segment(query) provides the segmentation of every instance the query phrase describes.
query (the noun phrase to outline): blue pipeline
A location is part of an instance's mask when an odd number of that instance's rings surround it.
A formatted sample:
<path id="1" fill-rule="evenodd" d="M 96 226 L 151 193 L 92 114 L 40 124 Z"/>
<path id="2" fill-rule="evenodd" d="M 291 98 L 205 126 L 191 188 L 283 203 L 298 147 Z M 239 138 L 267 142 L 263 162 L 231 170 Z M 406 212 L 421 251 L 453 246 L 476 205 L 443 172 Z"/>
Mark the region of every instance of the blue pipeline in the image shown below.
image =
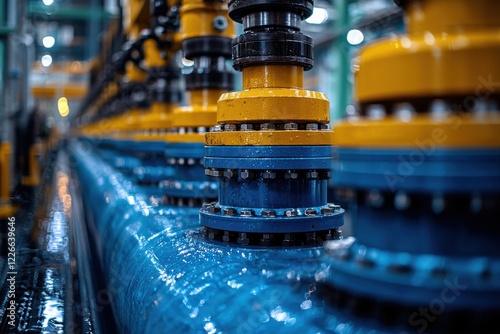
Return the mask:
<path id="1" fill-rule="evenodd" d="M 108 271 L 106 276 L 115 314 L 122 333 L 214 333 L 218 332 L 237 333 L 337 333 L 341 334 L 368 333 L 370 329 L 360 323 L 355 326 L 353 319 L 329 306 L 323 281 L 331 274 L 323 256 L 323 249 L 316 247 L 264 248 L 242 247 L 207 241 L 202 238 L 198 221 L 182 215 L 175 207 L 153 205 L 135 184 L 93 154 L 83 151 L 80 143 L 72 142 L 70 147 L 87 206 L 94 219 L 103 251 L 102 259 L 103 265 Z"/>
<path id="2" fill-rule="evenodd" d="M 92 151 L 116 169 L 139 184 L 150 194 L 156 197 L 162 197 L 162 192 L 158 185 L 162 181 L 173 176 L 174 170 L 166 164 L 165 150 L 167 143 L 163 141 L 146 141 L 124 140 L 105 138 L 85 138 L 83 142 L 87 151 Z"/>

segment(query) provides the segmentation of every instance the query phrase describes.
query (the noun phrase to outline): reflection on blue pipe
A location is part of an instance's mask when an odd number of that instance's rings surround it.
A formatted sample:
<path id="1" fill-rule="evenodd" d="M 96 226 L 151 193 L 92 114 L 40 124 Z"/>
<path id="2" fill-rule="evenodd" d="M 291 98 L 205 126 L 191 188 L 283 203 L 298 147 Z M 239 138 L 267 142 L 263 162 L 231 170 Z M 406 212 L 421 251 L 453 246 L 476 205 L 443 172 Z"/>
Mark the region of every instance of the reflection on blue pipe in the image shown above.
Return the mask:
<path id="1" fill-rule="evenodd" d="M 133 183 L 94 155 L 84 151 L 78 142 L 73 142 L 70 147 L 82 185 L 84 197 L 93 216 L 104 244 L 103 259 L 115 314 L 122 333 L 162 333 L 185 332 L 214 333 L 218 332 L 239 333 L 269 333 L 273 332 L 316 333 L 320 332 L 353 333 L 353 328 L 349 321 L 326 302 L 327 294 L 319 292 L 324 288 L 322 282 L 329 273 L 329 267 L 323 262 L 322 249 L 317 247 L 267 249 L 263 248 L 239 247 L 216 243 L 208 243 L 199 236 L 198 210 L 193 210 L 187 215 L 179 215 L 179 208 L 152 205 Z M 369 332 L 358 325 L 357 333 Z"/>

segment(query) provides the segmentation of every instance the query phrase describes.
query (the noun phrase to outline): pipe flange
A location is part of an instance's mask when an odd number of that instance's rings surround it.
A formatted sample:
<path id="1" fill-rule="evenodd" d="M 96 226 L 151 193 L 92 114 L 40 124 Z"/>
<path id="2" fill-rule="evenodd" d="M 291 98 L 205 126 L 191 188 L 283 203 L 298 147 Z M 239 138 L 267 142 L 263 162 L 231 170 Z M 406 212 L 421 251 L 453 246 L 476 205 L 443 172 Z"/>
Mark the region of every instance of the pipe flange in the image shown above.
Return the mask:
<path id="1" fill-rule="evenodd" d="M 304 71 L 312 68 L 314 64 L 313 49 L 313 42 L 311 37 L 300 33 L 292 33 L 284 31 L 266 31 L 264 32 L 259 32 L 243 34 L 234 39 L 233 44 L 233 67 L 240 72 L 244 67 L 259 64 L 272 64 L 295 65 L 304 67 Z"/>
<path id="2" fill-rule="evenodd" d="M 244 246 L 262 246 L 266 247 L 273 246 L 289 247 L 312 246 L 320 246 L 325 241 L 334 240 L 338 240 L 342 238 L 342 231 L 338 228 L 322 231 L 306 233 L 258 233 L 240 232 L 226 231 L 209 228 L 204 227 L 202 235 L 206 240 L 237 244 Z"/>
<path id="3" fill-rule="evenodd" d="M 251 13 L 258 12 L 272 11 L 279 12 L 293 12 L 299 14 L 303 21 L 311 15 L 312 15 L 314 4 L 313 0 L 292 0 L 288 1 L 276 0 L 250 0 L 246 1 L 236 0 L 230 0 L 228 4 L 229 10 L 229 16 L 236 22 L 242 23 L 243 17 Z"/>

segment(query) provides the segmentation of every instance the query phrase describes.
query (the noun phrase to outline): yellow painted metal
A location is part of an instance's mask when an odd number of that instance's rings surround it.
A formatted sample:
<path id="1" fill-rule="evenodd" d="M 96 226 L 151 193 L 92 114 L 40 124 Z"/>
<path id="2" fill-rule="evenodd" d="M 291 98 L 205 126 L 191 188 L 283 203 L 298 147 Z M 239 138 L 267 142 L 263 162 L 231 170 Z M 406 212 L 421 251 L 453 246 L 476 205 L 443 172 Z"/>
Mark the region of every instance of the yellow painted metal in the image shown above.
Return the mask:
<path id="1" fill-rule="evenodd" d="M 500 4 L 498 1 L 484 0 L 477 0 L 473 1 L 467 0 L 414 0 L 408 2 L 406 9 L 406 22 L 408 33 L 424 33 L 425 31 L 438 32 L 448 31 L 452 28 L 457 28 L 463 31 L 473 29 L 478 26 L 499 26 Z"/>
<path id="2" fill-rule="evenodd" d="M 145 81 L 147 77 L 147 73 L 138 67 L 138 66 L 131 62 L 126 63 L 126 73 L 127 79 L 131 82 L 145 82 Z"/>
<path id="3" fill-rule="evenodd" d="M 399 100 L 407 98 L 424 97 L 436 97 L 446 95 L 488 94 L 500 76 L 500 66 L 498 66 L 498 56 L 500 52 L 500 35 L 497 30 L 479 30 L 461 33 L 433 34 L 429 32 L 423 35 L 413 36 L 397 36 L 371 45 L 360 52 L 359 59 L 359 69 L 356 75 L 356 90 L 357 100 L 362 103 L 385 100 Z"/>
<path id="4" fill-rule="evenodd" d="M 10 204 L 0 204 L 0 219 L 5 220 L 15 215 L 15 214 L 18 209 L 18 207 L 14 206 L 13 205 L 9 203 Z"/>
<path id="5" fill-rule="evenodd" d="M 146 29 L 149 24 L 150 15 L 149 8 L 149 1 L 139 0 L 128 0 L 124 5 L 124 29 L 127 34 L 132 37 L 136 38 L 142 29 Z"/>
<path id="6" fill-rule="evenodd" d="M 323 93 L 305 90 L 290 88 L 255 88 L 236 92 L 232 92 L 222 95 L 218 103 L 218 108 L 217 121 L 221 123 L 231 123 L 235 124 L 244 123 L 276 121 L 312 122 L 317 123 L 328 123 L 329 119 L 329 101 Z"/>
<path id="7" fill-rule="evenodd" d="M 232 92 L 222 95 L 218 103 L 217 122 L 221 124 L 232 124 L 278 122 L 317 123 L 324 124 L 329 123 L 329 101 L 323 93 L 305 90 L 303 89 L 303 67 L 288 65 L 262 65 L 243 68 L 243 90 L 238 92 Z M 333 137 L 332 131 L 306 131 L 302 130 L 284 131 L 242 131 L 214 132 L 206 135 L 206 145 L 330 145 Z"/>
<path id="8" fill-rule="evenodd" d="M 197 105 L 199 106 L 194 106 L 182 107 L 178 109 L 173 116 L 173 128 L 184 127 L 208 127 L 216 125 L 216 115 L 217 109 L 216 105 L 213 105 L 204 107 Z"/>
<path id="9" fill-rule="evenodd" d="M 216 125 L 217 102 L 220 97 L 226 90 L 212 89 L 203 89 L 201 90 L 194 90 L 190 92 L 190 105 L 185 107 L 179 107 L 174 113 L 173 128 L 185 127 L 195 127 L 202 126 L 207 127 Z"/>
<path id="10" fill-rule="evenodd" d="M 151 39 L 149 39 L 145 41 L 143 46 L 144 48 L 145 63 L 148 68 L 163 67 L 167 65 L 168 65 L 168 63 L 166 59 L 161 56 L 161 52 L 158 48 L 157 42 Z"/>
<path id="11" fill-rule="evenodd" d="M 254 145 L 258 146 L 269 145 L 281 146 L 290 145 L 331 145 L 333 138 L 333 132 L 329 130 L 323 131 L 290 130 L 288 131 L 235 131 L 213 132 L 207 133 L 205 141 L 207 145 L 226 145 L 230 146 L 249 145 Z"/>
<path id="12" fill-rule="evenodd" d="M 195 129 L 199 127 L 211 127 L 217 124 L 216 120 L 217 116 L 217 102 L 219 98 L 226 90 L 214 89 L 199 89 L 191 91 L 189 95 L 190 105 L 188 106 L 178 107 L 174 112 L 172 126 L 174 128 L 191 128 Z M 204 142 L 204 134 L 190 133 L 169 133 L 166 137 L 167 141 L 172 142 Z"/>
<path id="13" fill-rule="evenodd" d="M 65 84 L 64 87 L 54 86 L 56 85 L 46 86 L 33 86 L 32 89 L 33 96 L 36 98 L 53 98 L 57 96 L 57 94 L 70 98 L 74 98 L 78 99 L 82 98 L 86 95 L 88 91 L 88 87 L 86 85 L 72 84 Z"/>
<path id="14" fill-rule="evenodd" d="M 380 120 L 361 119 L 341 122 L 335 126 L 334 144 L 340 147 L 352 147 L 403 148 L 412 147 L 433 149 L 437 146 L 451 148 L 472 148 L 476 147 L 487 148 L 500 148 L 500 116 L 496 112 L 477 115 L 468 113 L 454 114 L 440 118 L 433 118 L 429 115 L 419 115 L 407 123 L 392 117 Z"/>
<path id="15" fill-rule="evenodd" d="M 183 134 L 168 134 L 165 136 L 165 140 L 170 143 L 204 143 L 205 141 L 205 134 L 199 133 L 185 133 Z"/>
<path id="16" fill-rule="evenodd" d="M 259 66 L 252 66 L 244 68 L 242 71 L 243 89 L 268 88 L 290 88 L 301 89 L 303 88 L 304 72 L 302 67 L 289 65 L 263 65 Z"/>
<path id="17" fill-rule="evenodd" d="M 163 140 L 165 136 L 165 132 L 172 127 L 172 115 L 173 111 L 176 107 L 176 105 L 166 103 L 154 102 L 148 111 L 139 113 L 137 117 L 135 126 L 125 126 L 124 130 L 125 130 L 121 137 L 125 137 L 129 136 L 134 139 L 140 141 L 150 141 Z"/>
<path id="18" fill-rule="evenodd" d="M 180 35 L 182 40 L 186 40 L 192 38 L 211 36 L 233 38 L 235 33 L 234 23 L 229 19 L 228 12 L 227 2 L 213 2 L 201 0 L 184 0 L 182 4 L 180 12 L 181 22 L 181 31 Z M 217 111 L 217 102 L 219 98 L 227 90 L 213 89 L 197 89 L 189 92 L 188 99 L 188 105 L 176 109 L 173 114 L 172 127 L 194 129 L 200 127 L 210 127 L 216 125 Z M 168 142 L 193 142 L 204 143 L 204 134 L 198 133 L 170 133 L 165 136 Z M 228 23 L 226 29 L 218 29 L 214 22 L 219 19 L 225 20 Z"/>
<path id="19" fill-rule="evenodd" d="M 370 45 L 360 52 L 356 68 L 356 90 L 357 100 L 362 103 L 368 103 L 372 101 L 399 100 L 410 98 L 429 98 L 450 95 L 476 95 L 492 94 L 491 90 L 500 77 L 500 66 L 498 66 L 498 56 L 500 52 L 500 1 L 481 0 L 472 2 L 465 0 L 414 0 L 407 5 L 408 35 L 392 37 Z"/>
<path id="20" fill-rule="evenodd" d="M 10 161 L 12 150 L 9 142 L 1 142 L 0 145 L 0 207 L 5 207 L 10 206 Z"/>
<path id="21" fill-rule="evenodd" d="M 196 37 L 209 36 L 224 36 L 232 38 L 235 32 L 234 25 L 228 16 L 227 1 L 215 1 L 193 0 L 183 0 L 180 12 L 181 21 L 182 37 L 183 40 Z M 226 29 L 221 31 L 216 28 L 213 22 L 219 16 L 224 18 L 228 24 Z"/>

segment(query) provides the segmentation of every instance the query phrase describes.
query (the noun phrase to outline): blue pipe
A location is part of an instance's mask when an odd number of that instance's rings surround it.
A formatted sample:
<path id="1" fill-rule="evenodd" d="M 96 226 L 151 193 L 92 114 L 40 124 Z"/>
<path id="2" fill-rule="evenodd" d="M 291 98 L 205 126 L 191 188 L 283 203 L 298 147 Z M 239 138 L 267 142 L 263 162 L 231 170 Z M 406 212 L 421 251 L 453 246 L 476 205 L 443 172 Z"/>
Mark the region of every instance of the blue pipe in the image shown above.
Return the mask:
<path id="1" fill-rule="evenodd" d="M 188 215 L 179 215 L 179 208 L 167 206 L 153 206 L 134 183 L 112 168 L 96 156 L 83 150 L 80 143 L 73 141 L 69 146 L 73 158 L 77 161 L 76 168 L 86 203 L 95 220 L 98 232 L 103 242 L 103 266 L 108 269 L 106 277 L 114 311 L 121 333 L 171 333 L 175 332 L 206 333 L 224 332 L 233 333 L 266 333 L 275 332 L 314 333 L 323 332 L 352 333 L 352 326 L 325 301 L 326 294 L 319 294 L 329 270 L 323 259 L 323 250 L 319 247 L 260 248 L 256 247 L 244 247 L 207 241 L 202 238 L 198 218 L 198 210 L 191 210 Z"/>

